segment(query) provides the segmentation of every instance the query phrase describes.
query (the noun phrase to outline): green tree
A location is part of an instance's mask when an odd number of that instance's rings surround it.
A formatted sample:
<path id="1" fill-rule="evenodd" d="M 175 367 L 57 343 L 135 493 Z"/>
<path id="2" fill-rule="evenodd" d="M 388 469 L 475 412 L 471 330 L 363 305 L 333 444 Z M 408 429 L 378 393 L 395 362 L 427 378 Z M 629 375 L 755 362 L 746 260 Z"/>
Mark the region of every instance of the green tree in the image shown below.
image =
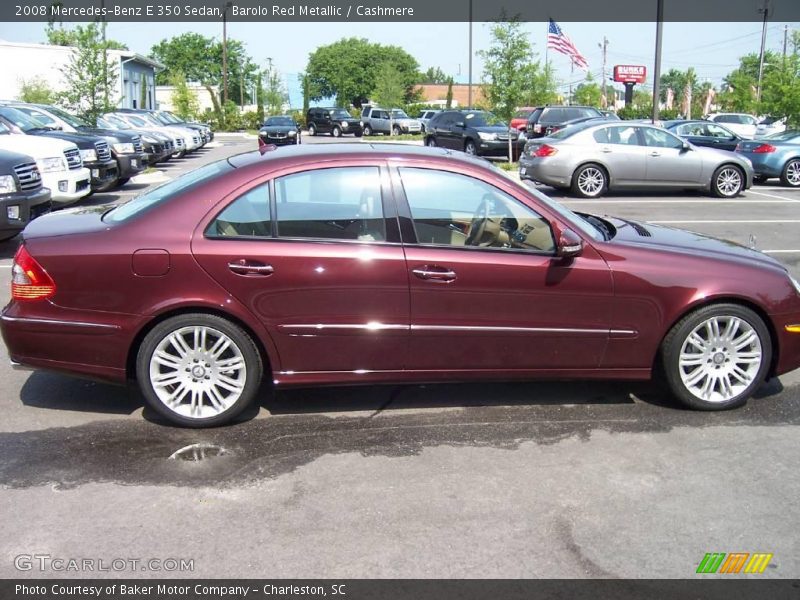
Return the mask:
<path id="1" fill-rule="evenodd" d="M 372 100 L 381 106 L 389 108 L 397 107 L 404 103 L 405 94 L 406 90 L 404 85 L 403 76 L 397 69 L 390 65 L 386 65 L 378 78 L 377 84 L 371 96 Z"/>
<path id="2" fill-rule="evenodd" d="M 222 56 L 223 52 L 221 42 L 212 37 L 207 37 L 197 33 L 191 32 L 168 39 L 162 40 L 151 48 L 150 55 L 167 67 L 157 73 L 157 84 L 168 84 L 171 76 L 176 72 L 182 72 L 187 80 L 198 82 L 205 87 L 211 98 L 215 113 L 222 114 L 223 84 Z M 227 43 L 227 54 L 228 96 L 236 104 L 250 103 L 249 91 L 255 82 L 258 69 L 244 50 L 243 42 L 230 38 Z M 245 91 L 243 99 L 240 90 Z"/>
<path id="3" fill-rule="evenodd" d="M 445 84 L 449 82 L 450 78 L 438 67 L 430 67 L 423 73 L 421 73 L 418 83 L 423 84 Z"/>
<path id="4" fill-rule="evenodd" d="M 46 81 L 38 77 L 33 77 L 22 81 L 20 87 L 20 91 L 17 99 L 23 102 L 42 104 L 54 104 L 57 100 L 57 93 L 50 87 Z"/>
<path id="5" fill-rule="evenodd" d="M 179 71 L 174 71 L 170 79 L 170 84 L 175 88 L 172 94 L 171 102 L 176 114 L 186 120 L 191 120 L 196 118 L 199 112 L 200 107 L 197 95 L 188 85 L 185 75 Z"/>
<path id="6" fill-rule="evenodd" d="M 448 86 L 446 96 L 446 108 L 448 109 L 452 108 L 453 98 L 453 84 L 454 82 L 452 77 L 450 77 L 447 82 Z"/>
<path id="7" fill-rule="evenodd" d="M 484 61 L 485 96 L 492 111 L 505 121 L 509 122 L 517 110 L 529 96 L 532 88 L 536 85 L 540 72 L 540 67 L 535 58 L 529 37 L 517 19 L 498 21 L 491 26 L 491 42 L 489 48 L 478 52 Z M 508 157 L 510 163 L 512 159 L 511 139 L 509 134 Z"/>
<path id="8" fill-rule="evenodd" d="M 764 75 L 762 83 L 762 101 L 758 112 L 781 118 L 786 118 L 788 126 L 794 128 L 800 127 L 800 37 L 796 31 L 793 45 L 794 51 L 781 61 L 778 66 Z"/>
<path id="9" fill-rule="evenodd" d="M 361 38 L 347 38 L 318 48 L 310 56 L 306 71 L 309 80 L 310 98 L 315 101 L 335 97 L 338 105 L 345 106 L 352 104 L 358 107 L 372 95 L 387 66 L 394 68 L 400 75 L 404 91 L 404 103 L 412 102 L 417 96 L 418 62 L 402 48 L 373 43 Z"/>
<path id="10" fill-rule="evenodd" d="M 117 105 L 114 93 L 118 79 L 116 65 L 108 60 L 107 47 L 102 41 L 100 28 L 95 22 L 84 26 L 78 25 L 70 32 L 73 51 L 63 73 L 63 78 L 66 90 L 59 95 L 60 103 L 90 122 L 94 122 L 98 115 L 114 109 Z"/>
<path id="11" fill-rule="evenodd" d="M 587 74 L 585 82 L 578 85 L 574 93 L 574 100 L 576 104 L 598 107 L 600 106 L 602 95 L 602 90 L 592 77 L 591 74 Z"/>
<path id="12" fill-rule="evenodd" d="M 268 74 L 264 91 L 265 108 L 268 115 L 273 115 L 282 113 L 284 104 L 288 101 L 288 95 L 283 84 L 280 74 L 277 70 L 271 70 Z"/>
<path id="13" fill-rule="evenodd" d="M 74 29 L 64 29 L 62 22 L 57 27 L 54 22 L 50 22 L 46 28 L 45 32 L 49 44 L 63 46 L 74 46 L 78 44 L 79 38 L 78 32 Z M 128 46 L 121 42 L 111 39 L 106 39 L 106 47 L 109 49 L 128 50 Z M 101 23 L 100 28 L 101 35 L 103 26 Z"/>
<path id="14" fill-rule="evenodd" d="M 557 88 L 557 83 L 553 69 L 548 61 L 541 70 L 537 70 L 536 74 L 532 77 L 532 81 L 530 87 L 524 97 L 522 105 L 529 106 L 537 106 L 556 102 L 558 97 Z"/>

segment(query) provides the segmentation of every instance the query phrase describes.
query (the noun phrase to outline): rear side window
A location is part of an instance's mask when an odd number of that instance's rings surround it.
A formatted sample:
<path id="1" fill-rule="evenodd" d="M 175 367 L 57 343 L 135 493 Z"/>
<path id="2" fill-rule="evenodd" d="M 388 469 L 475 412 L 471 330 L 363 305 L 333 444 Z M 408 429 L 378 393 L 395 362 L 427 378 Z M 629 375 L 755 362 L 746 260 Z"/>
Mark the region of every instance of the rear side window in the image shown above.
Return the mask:
<path id="1" fill-rule="evenodd" d="M 596 142 L 601 143 L 609 143 L 609 135 L 608 128 L 597 129 L 593 134 L 593 136 Z"/>
<path id="2" fill-rule="evenodd" d="M 386 232 L 382 201 L 379 167 L 347 167 L 314 170 L 294 174 L 277 179 L 275 185 L 277 212 L 278 237 L 368 241 L 382 241 L 386 239 Z"/>
<path id="3" fill-rule="evenodd" d="M 252 189 L 229 204 L 217 217 L 206 230 L 206 235 L 210 237 L 271 237 L 271 229 L 269 205 L 269 190 L 267 184 L 263 184 Z"/>

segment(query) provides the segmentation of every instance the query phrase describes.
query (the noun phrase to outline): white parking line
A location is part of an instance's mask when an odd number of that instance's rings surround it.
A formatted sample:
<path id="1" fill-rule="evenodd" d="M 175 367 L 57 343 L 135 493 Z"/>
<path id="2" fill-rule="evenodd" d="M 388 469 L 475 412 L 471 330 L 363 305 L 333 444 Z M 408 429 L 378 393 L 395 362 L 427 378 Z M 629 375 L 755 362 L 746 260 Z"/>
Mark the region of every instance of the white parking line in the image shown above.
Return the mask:
<path id="1" fill-rule="evenodd" d="M 656 224 L 733 224 L 796 224 L 800 223 L 800 220 L 777 219 L 775 220 L 652 220 L 646 222 Z"/>
<path id="2" fill-rule="evenodd" d="M 746 192 L 748 194 L 755 194 L 755 195 L 786 200 L 790 202 L 800 202 L 800 199 L 788 199 L 782 196 L 760 192 L 756 192 L 751 189 Z"/>
<path id="3" fill-rule="evenodd" d="M 771 254 L 800 254 L 800 249 L 788 249 L 784 250 L 761 250 L 762 253 Z"/>

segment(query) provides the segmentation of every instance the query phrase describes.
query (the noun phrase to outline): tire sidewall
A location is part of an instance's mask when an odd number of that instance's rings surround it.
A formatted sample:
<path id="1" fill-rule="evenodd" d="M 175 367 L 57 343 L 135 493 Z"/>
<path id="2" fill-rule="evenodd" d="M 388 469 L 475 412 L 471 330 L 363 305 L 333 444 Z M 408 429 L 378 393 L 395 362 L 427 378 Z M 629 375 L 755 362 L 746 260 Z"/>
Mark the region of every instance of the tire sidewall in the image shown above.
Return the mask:
<path id="1" fill-rule="evenodd" d="M 717 304 L 701 308 L 689 314 L 676 324 L 665 338 L 662 347 L 662 370 L 667 383 L 674 396 L 684 405 L 697 410 L 726 410 L 742 406 L 762 384 L 770 368 L 772 359 L 772 344 L 769 330 L 763 320 L 752 310 L 743 306 L 734 304 Z M 681 379 L 679 364 L 679 356 L 686 338 L 697 325 L 714 316 L 734 316 L 744 320 L 752 326 L 760 340 L 762 351 L 762 363 L 756 376 L 747 388 L 737 396 L 724 402 L 709 402 L 696 397 L 686 388 Z"/>
<path id="2" fill-rule="evenodd" d="M 229 423 L 254 401 L 261 382 L 263 366 L 260 354 L 251 337 L 238 326 L 219 316 L 206 314 L 187 314 L 170 318 L 156 325 L 143 339 L 136 357 L 136 373 L 139 386 L 150 407 L 173 424 L 191 428 L 213 427 Z M 204 326 L 217 329 L 232 339 L 239 348 L 245 361 L 247 376 L 244 388 L 240 397 L 230 408 L 218 415 L 203 419 L 193 419 L 174 413 L 159 399 L 151 383 L 149 373 L 151 357 L 159 343 L 169 334 L 181 328 L 193 326 Z"/>

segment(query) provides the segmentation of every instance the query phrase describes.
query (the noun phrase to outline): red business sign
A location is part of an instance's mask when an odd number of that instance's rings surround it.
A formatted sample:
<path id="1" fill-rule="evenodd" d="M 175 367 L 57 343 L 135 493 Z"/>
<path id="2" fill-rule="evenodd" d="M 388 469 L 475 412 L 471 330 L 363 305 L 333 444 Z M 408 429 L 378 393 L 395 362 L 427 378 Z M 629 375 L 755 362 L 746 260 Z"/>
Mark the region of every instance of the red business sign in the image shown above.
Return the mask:
<path id="1" fill-rule="evenodd" d="M 633 83 L 644 83 L 646 80 L 646 67 L 639 65 L 615 65 L 613 72 L 613 77 L 614 81 L 624 83 L 628 82 Z"/>

